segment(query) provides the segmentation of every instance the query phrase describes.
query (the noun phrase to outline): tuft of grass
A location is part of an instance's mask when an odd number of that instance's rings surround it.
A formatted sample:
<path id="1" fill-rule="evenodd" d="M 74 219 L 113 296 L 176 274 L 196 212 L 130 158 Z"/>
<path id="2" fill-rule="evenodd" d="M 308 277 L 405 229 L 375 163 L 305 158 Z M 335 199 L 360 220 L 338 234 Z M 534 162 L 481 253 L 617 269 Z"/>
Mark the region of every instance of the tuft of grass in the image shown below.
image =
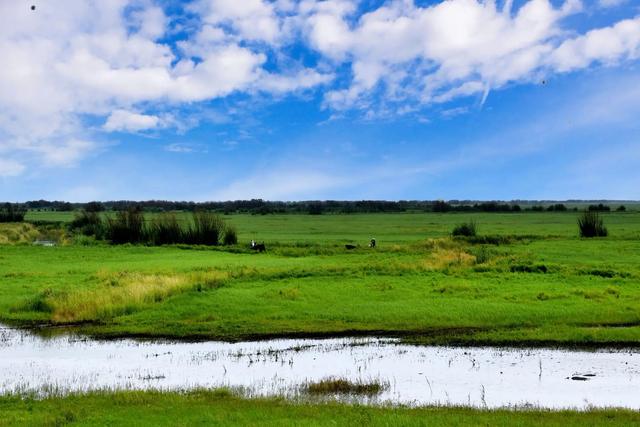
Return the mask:
<path id="1" fill-rule="evenodd" d="M 608 231 L 604 224 L 603 220 L 597 212 L 592 210 L 583 212 L 578 220 L 578 224 L 580 236 L 584 238 L 601 237 L 605 237 L 608 235 Z"/>
<path id="2" fill-rule="evenodd" d="M 474 220 L 470 220 L 470 221 L 456 225 L 452 231 L 452 236 L 458 236 L 473 237 L 477 235 L 477 225 Z"/>
<path id="3" fill-rule="evenodd" d="M 39 237 L 40 234 L 36 227 L 31 224 L 25 223 L 2 223 L 0 226 L 0 244 L 19 244 L 30 243 Z"/>
<path id="4" fill-rule="evenodd" d="M 307 393 L 317 395 L 334 395 L 338 394 L 361 395 L 376 395 L 388 388 L 388 384 L 376 380 L 368 382 L 360 381 L 355 382 L 340 378 L 328 378 L 315 382 L 310 382 L 304 385 L 303 388 Z"/>
<path id="5" fill-rule="evenodd" d="M 224 232 L 223 244 L 226 246 L 236 245 L 238 242 L 238 235 L 237 230 L 235 226 L 227 225 Z"/>
<path id="6" fill-rule="evenodd" d="M 229 274 L 224 272 L 214 271 L 198 271 L 185 274 L 148 274 L 124 272 L 117 273 L 105 272 L 98 272 L 94 277 L 101 283 L 98 287 L 84 290 L 52 292 L 49 288 L 16 307 L 13 311 L 32 311 L 50 313 L 50 319 L 56 323 L 75 323 L 91 321 L 103 321 L 118 315 L 130 314 L 140 310 L 151 304 L 161 302 L 174 295 L 191 290 L 199 291 L 220 287 Z"/>

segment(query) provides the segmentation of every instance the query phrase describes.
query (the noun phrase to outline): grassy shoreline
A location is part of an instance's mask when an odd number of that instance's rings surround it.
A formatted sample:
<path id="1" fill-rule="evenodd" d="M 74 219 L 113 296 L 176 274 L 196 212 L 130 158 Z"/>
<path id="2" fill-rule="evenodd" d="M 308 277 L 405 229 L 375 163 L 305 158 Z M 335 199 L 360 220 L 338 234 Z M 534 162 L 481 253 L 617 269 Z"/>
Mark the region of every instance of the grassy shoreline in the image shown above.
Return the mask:
<path id="1" fill-rule="evenodd" d="M 478 409 L 458 407 L 382 407 L 329 403 L 311 403 L 291 402 L 281 398 L 244 399 L 225 389 L 212 390 L 200 390 L 182 393 L 151 391 L 96 392 L 41 399 L 25 396 L 0 396 L 0 426 L 29 425 L 108 425 L 113 426 L 134 424 L 138 426 L 181 425 L 257 425 L 270 426 L 303 425 L 319 426 L 332 425 L 428 426 L 479 425 L 506 426 L 574 426 L 607 425 L 631 425 L 640 423 L 640 412 L 625 409 L 553 410 L 523 408 L 517 409 Z"/>

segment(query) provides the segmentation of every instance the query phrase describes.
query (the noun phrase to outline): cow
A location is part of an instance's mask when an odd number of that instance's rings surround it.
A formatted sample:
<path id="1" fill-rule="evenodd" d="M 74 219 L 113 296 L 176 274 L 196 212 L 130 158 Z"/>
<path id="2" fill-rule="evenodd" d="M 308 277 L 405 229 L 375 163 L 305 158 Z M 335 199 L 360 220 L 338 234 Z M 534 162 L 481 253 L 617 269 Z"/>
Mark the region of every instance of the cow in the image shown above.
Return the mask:
<path id="1" fill-rule="evenodd" d="M 266 249 L 264 242 L 259 244 L 252 240 L 251 245 L 251 249 L 256 251 L 259 252 L 264 252 Z"/>

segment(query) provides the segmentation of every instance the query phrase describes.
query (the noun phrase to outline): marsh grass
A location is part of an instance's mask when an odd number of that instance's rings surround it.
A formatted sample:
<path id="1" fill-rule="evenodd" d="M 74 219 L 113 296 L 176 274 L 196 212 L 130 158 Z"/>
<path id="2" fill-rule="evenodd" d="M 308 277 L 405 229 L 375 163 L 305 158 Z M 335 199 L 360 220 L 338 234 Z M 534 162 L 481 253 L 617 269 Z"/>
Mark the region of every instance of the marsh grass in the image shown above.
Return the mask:
<path id="1" fill-rule="evenodd" d="M 38 229 L 31 224 L 25 223 L 0 223 L 0 244 L 18 244 L 31 243 L 39 237 L 40 233 Z"/>
<path id="2" fill-rule="evenodd" d="M 91 321 L 102 321 L 120 315 L 130 314 L 142 309 L 150 304 L 161 302 L 174 295 L 191 290 L 200 291 L 220 287 L 229 276 L 228 273 L 217 271 L 192 272 L 183 274 L 148 274 L 125 272 L 115 273 L 102 271 L 97 273 L 94 277 L 100 284 L 95 288 L 83 290 L 55 292 L 47 288 L 38 295 L 22 304 L 19 309 L 51 313 L 51 320 L 56 323 L 71 323 Z"/>
<path id="3" fill-rule="evenodd" d="M 580 237 L 586 238 L 599 237 L 606 237 L 608 234 L 608 229 L 604 226 L 604 222 L 596 210 L 589 210 L 584 212 L 578 219 L 578 224 L 580 235 Z"/>
<path id="4" fill-rule="evenodd" d="M 360 380 L 355 382 L 342 378 L 328 378 L 315 382 L 309 382 L 303 385 L 303 391 L 313 395 L 337 395 L 341 394 L 352 395 L 376 395 L 389 388 L 389 384 L 380 380 L 364 381 Z"/>
<path id="5" fill-rule="evenodd" d="M 477 224 L 474 220 L 470 220 L 470 221 L 459 224 L 454 227 L 452 231 L 452 236 L 458 236 L 473 237 L 477 235 Z"/>
<path id="6" fill-rule="evenodd" d="M 219 215 L 211 212 L 201 211 L 194 212 L 189 220 L 180 221 L 175 213 L 161 213 L 152 217 L 147 222 L 142 212 L 136 208 L 131 208 L 125 211 L 117 212 L 115 218 L 107 217 L 105 237 L 114 244 L 137 243 L 152 245 L 182 244 L 216 246 L 222 243 L 230 245 L 237 244 L 237 230 L 232 226 L 228 226 Z M 78 222 L 83 224 L 88 221 L 85 217 L 92 214 L 100 224 L 100 215 L 92 212 L 78 218 Z M 95 237 L 100 238 L 100 233 L 94 233 Z M 98 231 L 100 228 L 97 224 L 95 227 Z"/>

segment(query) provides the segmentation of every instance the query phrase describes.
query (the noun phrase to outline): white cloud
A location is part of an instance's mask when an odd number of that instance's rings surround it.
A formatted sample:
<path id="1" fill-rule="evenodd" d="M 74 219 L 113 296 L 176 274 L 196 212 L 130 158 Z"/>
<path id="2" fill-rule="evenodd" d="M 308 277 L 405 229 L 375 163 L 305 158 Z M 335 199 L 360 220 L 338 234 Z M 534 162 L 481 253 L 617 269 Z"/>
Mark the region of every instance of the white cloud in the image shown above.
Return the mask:
<path id="1" fill-rule="evenodd" d="M 16 161 L 9 159 L 4 159 L 0 158 L 0 177 L 16 176 L 21 174 L 25 169 L 24 165 Z"/>
<path id="2" fill-rule="evenodd" d="M 161 122 L 159 116 L 140 114 L 125 110 L 116 110 L 111 113 L 103 127 L 107 132 L 122 131 L 137 132 L 139 131 L 156 128 Z"/>
<path id="3" fill-rule="evenodd" d="M 428 104 L 448 102 L 459 97 L 482 94 L 484 99 L 489 91 L 514 83 L 527 82 L 545 74 L 577 70 L 598 63 L 608 65 L 639 58 L 640 18 L 628 19 L 578 35 L 563 27 L 564 18 L 581 10 L 581 1 L 524 0 L 514 11 L 510 1 L 450 0 L 426 6 L 417 6 L 413 0 L 390 0 L 364 14 L 358 10 L 362 3 L 356 0 L 195 0 L 186 8 L 196 16 L 181 24 L 181 41 L 173 43 L 166 36 L 178 19 L 170 15 L 154 0 L 66 0 L 63 7 L 54 2 L 41 2 L 35 12 L 20 1 L 0 1 L 0 131 L 0 150 L 6 158 L 19 158 L 22 167 L 32 164 L 72 165 L 97 148 L 95 143 L 80 142 L 98 140 L 86 123 L 86 116 L 104 121 L 103 131 L 138 131 L 179 126 L 171 116 L 184 105 L 224 97 L 239 92 L 285 94 L 334 83 L 325 95 L 325 105 L 336 110 L 358 108 L 370 117 L 418 111 Z M 308 47 L 318 52 L 317 66 L 310 67 L 297 52 Z M 601 5 L 613 5 L 616 0 L 600 0 Z M 344 78 L 343 68 L 349 68 L 350 74 Z"/>
<path id="4" fill-rule="evenodd" d="M 201 144 L 193 143 L 173 143 L 165 146 L 164 149 L 165 151 L 177 153 L 206 153 L 207 151 L 205 146 Z"/>
<path id="5" fill-rule="evenodd" d="M 216 26 L 227 24 L 231 26 L 241 39 L 263 41 L 269 43 L 275 43 L 281 34 L 281 25 L 280 21 L 276 15 L 274 6 L 270 1 L 258 0 L 201 0 L 191 7 L 201 14 L 202 20 L 208 24 Z"/>
<path id="6" fill-rule="evenodd" d="M 637 59 L 640 55 L 640 17 L 633 19 L 623 20 L 610 27 L 603 28 L 590 31 L 584 35 L 563 42 L 551 55 L 551 65 L 559 71 L 569 71 L 584 68 L 597 61 L 606 64 L 614 64 L 621 60 L 628 59 Z"/>

